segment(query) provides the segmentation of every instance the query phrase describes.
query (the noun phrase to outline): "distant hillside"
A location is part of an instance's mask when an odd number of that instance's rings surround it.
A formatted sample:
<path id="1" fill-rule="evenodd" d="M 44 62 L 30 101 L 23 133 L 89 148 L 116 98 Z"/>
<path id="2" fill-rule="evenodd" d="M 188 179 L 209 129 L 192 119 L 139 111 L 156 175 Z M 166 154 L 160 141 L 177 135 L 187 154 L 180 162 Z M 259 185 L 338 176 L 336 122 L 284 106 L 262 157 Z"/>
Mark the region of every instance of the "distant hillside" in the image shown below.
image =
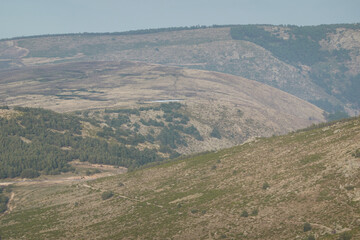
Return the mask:
<path id="1" fill-rule="evenodd" d="M 360 207 L 360 118 L 355 118 L 350 120 L 315 126 L 305 130 L 278 137 L 260 138 L 239 146 L 215 152 L 206 153 L 121 175 L 98 179 L 94 181 L 54 184 L 42 182 L 38 183 L 17 183 L 13 188 L 12 212 L 0 217 L 0 234 L 5 239 L 90 239 L 95 236 L 99 239 L 275 239 L 360 239 L 359 211 Z"/>
<path id="2" fill-rule="evenodd" d="M 360 103 L 357 94 L 360 90 L 359 82 L 360 70 L 360 35 L 359 24 L 342 24 L 299 27 L 295 26 L 249 25 L 242 25 L 190 28 L 177 28 L 137 31 L 122 33 L 88 34 L 75 34 L 21 38 L 0 41 L 0 69 L 11 69 L 20 67 L 62 62 L 125 60 L 141 61 L 223 72 L 262 82 L 280 89 L 313 103 L 329 112 L 340 112 L 345 110 L 351 114 L 356 114 L 359 110 Z"/>
<path id="3" fill-rule="evenodd" d="M 289 94 L 259 83 L 231 75 L 213 72 L 133 62 L 125 61 L 121 62 L 89 62 L 56 64 L 34 67 L 30 67 L 0 72 L 0 101 L 8 106 L 37 107 L 49 109 L 59 112 L 70 112 L 79 111 L 80 115 L 96 119 L 114 131 L 118 128 L 125 130 L 135 130 L 126 125 L 140 124 L 139 131 L 143 136 L 148 136 L 151 127 L 156 127 L 155 133 L 159 135 L 157 122 L 162 122 L 168 129 L 175 128 L 189 138 L 187 146 L 182 144 L 178 145 L 176 151 L 183 154 L 212 150 L 235 145 L 257 136 L 268 136 L 281 134 L 311 125 L 325 120 L 322 110 L 308 103 Z M 160 105 L 159 101 L 178 101 L 182 106 L 175 115 L 148 108 L 155 105 Z M 117 109 L 135 109 L 149 109 L 138 114 L 128 113 L 123 116 Z M 197 140 L 195 135 L 187 134 L 191 125 L 196 128 L 204 141 Z M 189 118 L 183 126 L 176 126 L 184 117 Z M 213 135 L 219 137 L 210 137 L 213 131 Z"/>

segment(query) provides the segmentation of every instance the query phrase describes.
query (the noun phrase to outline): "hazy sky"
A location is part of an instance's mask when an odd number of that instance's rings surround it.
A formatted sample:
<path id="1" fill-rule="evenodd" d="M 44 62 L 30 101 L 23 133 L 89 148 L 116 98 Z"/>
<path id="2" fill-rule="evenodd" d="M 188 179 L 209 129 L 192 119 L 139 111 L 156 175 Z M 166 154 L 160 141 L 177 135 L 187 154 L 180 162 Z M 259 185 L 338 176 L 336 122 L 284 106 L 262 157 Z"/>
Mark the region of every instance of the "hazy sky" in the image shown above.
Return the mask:
<path id="1" fill-rule="evenodd" d="M 258 23 L 279 24 L 312 25 L 335 23 L 360 23 L 360 0 L 0 0 L 0 38 L 45 34 L 62 33 L 93 32 L 115 32 L 141 29 L 182 26 L 236 24 L 254 24 Z"/>

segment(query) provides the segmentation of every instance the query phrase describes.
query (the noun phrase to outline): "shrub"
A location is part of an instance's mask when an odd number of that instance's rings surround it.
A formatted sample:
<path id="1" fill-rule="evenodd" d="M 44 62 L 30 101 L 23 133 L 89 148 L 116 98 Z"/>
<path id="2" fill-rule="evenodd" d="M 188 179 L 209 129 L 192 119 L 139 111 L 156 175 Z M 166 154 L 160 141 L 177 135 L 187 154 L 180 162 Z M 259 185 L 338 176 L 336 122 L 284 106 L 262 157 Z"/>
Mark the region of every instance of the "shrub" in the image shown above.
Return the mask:
<path id="1" fill-rule="evenodd" d="M 101 196 L 103 200 L 109 199 L 110 198 L 114 195 L 112 191 L 107 191 L 103 192 Z"/>
<path id="2" fill-rule="evenodd" d="M 198 213 L 199 210 L 197 209 L 193 209 L 192 208 L 191 213 L 194 214 Z"/>
<path id="3" fill-rule="evenodd" d="M 251 213 L 252 216 L 257 216 L 258 214 L 258 209 L 253 209 Z"/>
<path id="4" fill-rule="evenodd" d="M 354 152 L 356 153 L 353 153 L 353 156 L 357 158 L 360 158 L 360 149 L 358 149 Z"/>
<path id="5" fill-rule="evenodd" d="M 340 233 L 339 240 L 348 240 L 352 239 L 352 234 L 349 232 L 345 232 L 341 234 Z"/>
<path id="6" fill-rule="evenodd" d="M 238 116 L 241 117 L 244 115 L 243 110 L 242 112 L 239 108 L 237 111 Z"/>
<path id="7" fill-rule="evenodd" d="M 100 173 L 102 172 L 98 169 L 93 169 L 89 170 L 90 169 L 86 170 L 86 175 L 88 176 L 93 175 L 99 173 Z"/>
<path id="8" fill-rule="evenodd" d="M 219 131 L 215 126 L 210 134 L 211 137 L 221 139 L 221 135 Z"/>
<path id="9" fill-rule="evenodd" d="M 240 216 L 243 217 L 248 217 L 249 215 L 247 211 L 245 210 L 243 210 Z"/>
<path id="10" fill-rule="evenodd" d="M 270 188 L 270 187 L 269 183 L 265 182 L 266 183 L 263 183 L 262 189 L 266 190 L 266 189 Z"/>
<path id="11" fill-rule="evenodd" d="M 305 239 L 308 240 L 315 240 L 315 239 L 314 235 L 310 235 Z"/>
<path id="12" fill-rule="evenodd" d="M 311 230 L 312 228 L 311 224 L 307 222 L 303 225 L 303 231 L 306 232 Z"/>
<path id="13" fill-rule="evenodd" d="M 0 213 L 2 213 L 6 211 L 7 209 L 7 204 L 9 200 L 9 198 L 1 194 L 0 195 Z"/>

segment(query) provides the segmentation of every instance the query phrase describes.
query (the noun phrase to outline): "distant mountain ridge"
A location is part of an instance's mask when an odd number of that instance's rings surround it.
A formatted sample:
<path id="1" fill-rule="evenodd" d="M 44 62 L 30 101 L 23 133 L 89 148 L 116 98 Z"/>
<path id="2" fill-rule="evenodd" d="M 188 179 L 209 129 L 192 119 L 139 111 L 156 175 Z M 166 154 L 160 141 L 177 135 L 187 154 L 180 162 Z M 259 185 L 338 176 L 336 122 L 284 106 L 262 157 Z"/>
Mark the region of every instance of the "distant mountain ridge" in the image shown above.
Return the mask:
<path id="1" fill-rule="evenodd" d="M 360 71 L 359 64 L 360 35 L 359 24 L 335 24 L 331 25 L 310 26 L 300 27 L 288 25 L 275 26 L 271 25 L 240 25 L 205 27 L 157 29 L 122 33 L 54 35 L 38 37 L 19 38 L 11 40 L 4 40 L 0 42 L 0 69 L 70 61 L 70 62 L 96 60 L 130 60 L 141 61 L 223 72 L 255 80 L 276 87 L 315 104 L 328 112 L 345 111 L 351 114 L 356 114 L 359 110 L 359 104 L 357 94 L 360 90 L 359 81 Z"/>

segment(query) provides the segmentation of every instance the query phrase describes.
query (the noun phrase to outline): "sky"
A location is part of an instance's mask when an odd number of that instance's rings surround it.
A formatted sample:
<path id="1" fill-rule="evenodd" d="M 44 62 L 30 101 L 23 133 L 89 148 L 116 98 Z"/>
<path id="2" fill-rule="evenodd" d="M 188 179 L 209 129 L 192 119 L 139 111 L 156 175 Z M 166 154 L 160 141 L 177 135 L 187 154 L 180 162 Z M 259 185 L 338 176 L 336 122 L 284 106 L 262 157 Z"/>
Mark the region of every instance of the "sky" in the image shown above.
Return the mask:
<path id="1" fill-rule="evenodd" d="M 213 25 L 238 24 L 272 24 L 313 25 L 339 23 L 360 23 L 360 0 L 0 0 L 0 39 L 5 38 L 46 34 L 74 33 L 85 32 L 119 32 L 132 30 L 156 28 L 204 25 L 209 26 Z"/>

